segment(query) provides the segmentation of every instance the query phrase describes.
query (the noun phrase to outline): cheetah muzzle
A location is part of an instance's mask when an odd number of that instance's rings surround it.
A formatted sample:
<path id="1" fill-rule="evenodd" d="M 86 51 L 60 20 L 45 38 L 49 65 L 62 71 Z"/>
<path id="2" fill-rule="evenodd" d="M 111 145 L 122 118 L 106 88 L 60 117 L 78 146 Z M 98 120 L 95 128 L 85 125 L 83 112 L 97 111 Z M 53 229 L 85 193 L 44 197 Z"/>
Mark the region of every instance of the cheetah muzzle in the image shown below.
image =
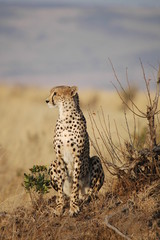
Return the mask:
<path id="1" fill-rule="evenodd" d="M 89 139 L 87 131 L 86 122 L 85 118 L 80 108 L 79 103 L 79 99 L 77 91 L 77 87 L 62 86 L 58 86 L 51 89 L 50 94 L 46 101 L 49 107 L 58 107 L 59 111 L 59 116 L 56 123 L 54 138 L 54 141 L 53 141 L 56 158 L 51 165 L 49 170 L 51 181 L 52 187 L 59 193 L 57 193 L 55 214 L 59 216 L 63 214 L 65 205 L 65 194 L 70 198 L 70 208 L 69 212 L 71 216 L 77 215 L 80 210 L 79 198 L 85 199 L 85 196 L 90 196 L 95 195 L 99 191 L 103 184 L 104 180 L 104 173 L 101 162 L 98 156 L 90 157 L 89 154 Z"/>

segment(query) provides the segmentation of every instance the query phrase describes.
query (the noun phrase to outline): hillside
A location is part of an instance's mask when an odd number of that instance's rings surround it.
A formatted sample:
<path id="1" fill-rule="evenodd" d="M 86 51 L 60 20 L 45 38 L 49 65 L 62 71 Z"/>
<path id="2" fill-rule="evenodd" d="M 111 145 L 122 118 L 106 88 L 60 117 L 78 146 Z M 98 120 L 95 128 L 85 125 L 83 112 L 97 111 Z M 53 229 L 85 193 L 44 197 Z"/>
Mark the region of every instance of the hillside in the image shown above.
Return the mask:
<path id="1" fill-rule="evenodd" d="M 52 211 L 55 205 L 55 199 L 53 190 L 47 195 L 43 199 L 39 199 L 39 208 L 32 205 L 29 195 L 25 191 L 22 185 L 24 173 L 35 164 L 49 166 L 51 162 L 55 157 L 52 144 L 53 132 L 57 116 L 57 110 L 49 109 L 45 103 L 45 99 L 49 93 L 49 89 L 42 89 L 30 88 L 19 86 L 12 87 L 6 86 L 0 86 L 0 132 L 1 132 L 0 145 L 0 239 L 78 239 L 142 239 L 160 239 L 160 181 L 158 176 L 150 180 L 149 176 L 143 178 L 141 184 L 138 179 L 135 181 L 127 183 L 112 176 L 104 165 L 106 179 L 98 199 L 83 204 L 81 213 L 75 218 L 68 217 L 68 207 L 66 210 L 66 214 L 60 218 L 53 216 Z M 99 92 L 86 90 L 79 92 L 81 106 L 87 121 L 88 132 L 94 143 L 95 138 L 101 149 L 103 156 L 110 161 L 110 156 L 106 149 L 101 137 L 97 134 L 95 126 L 92 121 L 93 116 L 100 132 L 103 132 L 103 124 L 102 122 L 105 118 L 111 134 L 112 140 L 116 146 L 119 142 L 117 135 L 117 128 L 122 146 L 130 137 L 127 130 L 127 126 L 130 128 L 131 135 L 133 135 L 136 121 L 136 136 L 142 136 L 147 125 L 146 119 L 139 118 L 134 121 L 133 113 L 125 110 L 127 118 L 127 125 L 124 113 L 124 108 L 116 92 L 109 92 L 103 91 Z M 141 110 L 145 111 L 148 102 L 145 94 L 141 92 L 137 92 L 134 100 Z M 91 155 L 97 154 L 92 143 L 91 145 Z"/>

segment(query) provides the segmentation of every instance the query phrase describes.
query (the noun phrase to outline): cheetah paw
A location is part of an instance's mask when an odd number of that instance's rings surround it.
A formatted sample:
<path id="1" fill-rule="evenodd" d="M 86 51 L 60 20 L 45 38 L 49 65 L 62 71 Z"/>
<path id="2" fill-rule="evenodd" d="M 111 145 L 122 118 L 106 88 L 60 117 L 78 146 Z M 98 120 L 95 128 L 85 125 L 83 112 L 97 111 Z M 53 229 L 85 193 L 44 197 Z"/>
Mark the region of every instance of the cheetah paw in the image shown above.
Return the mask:
<path id="1" fill-rule="evenodd" d="M 56 207 L 53 211 L 54 215 L 59 216 L 61 216 L 63 213 L 63 207 Z"/>
<path id="2" fill-rule="evenodd" d="M 80 210 L 78 206 L 76 205 L 72 206 L 71 206 L 69 211 L 69 215 L 72 217 L 77 215 L 78 214 Z"/>

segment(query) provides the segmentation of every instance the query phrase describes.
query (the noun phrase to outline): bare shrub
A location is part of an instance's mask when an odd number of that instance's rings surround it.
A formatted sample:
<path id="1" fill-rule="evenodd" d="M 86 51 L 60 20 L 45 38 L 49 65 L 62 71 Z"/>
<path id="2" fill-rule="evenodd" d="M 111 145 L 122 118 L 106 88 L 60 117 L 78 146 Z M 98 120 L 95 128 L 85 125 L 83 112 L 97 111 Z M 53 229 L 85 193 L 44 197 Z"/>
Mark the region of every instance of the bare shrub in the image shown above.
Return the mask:
<path id="1" fill-rule="evenodd" d="M 160 69 L 158 72 L 158 76 L 155 82 L 156 86 L 156 89 L 154 97 L 151 97 L 150 83 L 151 80 L 146 77 L 144 68 L 142 63 L 140 59 L 140 62 L 144 84 L 145 82 L 147 101 L 148 103 L 145 110 L 144 109 L 140 109 L 138 105 L 136 105 L 133 99 L 133 95 L 127 92 L 122 85 L 117 75 L 113 65 L 111 61 L 110 61 L 113 71 L 116 80 L 119 86 L 119 89 L 114 85 L 117 92 L 122 102 L 125 107 L 124 112 L 125 121 L 126 125 L 126 130 L 128 133 L 128 140 L 122 141 L 121 137 L 118 130 L 117 122 L 114 122 L 118 143 L 114 142 L 110 128 L 111 122 L 108 116 L 107 121 L 102 108 L 97 114 L 90 112 L 89 110 L 89 114 L 93 130 L 94 140 L 91 140 L 92 144 L 100 158 L 101 158 L 106 168 L 109 173 L 115 176 L 119 179 L 118 184 L 118 191 L 120 191 L 120 188 L 127 189 L 139 189 L 141 185 L 154 180 L 160 177 L 160 161 L 159 157 L 160 153 L 160 145 L 158 145 L 157 139 L 159 139 L 157 130 L 158 118 L 159 110 L 158 112 L 159 94 L 159 79 Z M 143 118 L 147 123 L 141 135 L 137 135 L 137 118 Z M 127 108 L 133 115 L 134 128 L 135 129 L 131 130 L 128 122 L 126 110 Z M 127 76 L 128 89 L 131 91 L 130 84 Z M 110 157 L 106 156 L 108 155 L 101 150 L 105 149 Z M 97 140 L 97 136 L 101 139 L 101 143 Z"/>
<path id="2" fill-rule="evenodd" d="M 123 89 L 121 93 L 120 93 L 126 104 L 125 103 L 124 105 L 122 101 L 122 108 L 125 108 L 126 111 L 127 109 L 126 105 L 130 105 L 132 99 L 132 102 L 136 97 L 138 90 L 138 88 L 134 85 L 128 85 L 128 86 L 125 90 L 124 92 Z"/>

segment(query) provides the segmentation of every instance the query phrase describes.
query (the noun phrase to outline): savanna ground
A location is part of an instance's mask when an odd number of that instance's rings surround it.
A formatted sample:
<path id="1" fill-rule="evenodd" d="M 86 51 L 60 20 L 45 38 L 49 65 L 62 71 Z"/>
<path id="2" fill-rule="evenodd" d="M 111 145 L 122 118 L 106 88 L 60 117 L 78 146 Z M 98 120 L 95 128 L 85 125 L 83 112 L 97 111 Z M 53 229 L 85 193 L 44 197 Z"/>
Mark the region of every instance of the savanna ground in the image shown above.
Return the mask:
<path id="1" fill-rule="evenodd" d="M 72 239 L 136 239 L 160 239 L 160 180 L 158 174 L 154 177 L 145 177 L 145 173 L 131 180 L 127 181 L 128 175 L 126 174 L 126 181 L 118 175 L 115 176 L 107 170 L 109 165 L 106 166 L 104 161 L 105 179 L 105 183 L 99 194 L 99 198 L 83 203 L 80 214 L 76 217 L 69 217 L 67 207 L 64 216 L 60 217 L 55 217 L 52 211 L 55 205 L 55 192 L 52 190 L 42 198 L 38 198 L 37 194 L 33 195 L 37 202 L 37 206 L 33 205 L 29 195 L 22 185 L 25 172 L 34 165 L 45 165 L 49 166 L 51 162 L 55 157 L 52 143 L 53 131 L 58 113 L 56 109 L 49 109 L 45 103 L 45 99 L 49 93 L 49 89 L 39 89 L 20 86 L 8 87 L 10 86 L 0 86 L 0 131 L 1 135 L 0 140 L 0 239 L 65 239 L 63 240 Z M 121 145 L 121 152 L 126 151 L 124 142 L 127 142 L 131 135 L 140 136 L 144 146 L 147 138 L 144 137 L 148 122 L 145 118 L 139 118 L 135 120 L 132 112 L 126 110 L 127 115 L 123 114 L 124 107 L 116 91 L 111 92 L 83 91 L 79 92 L 81 107 L 87 120 L 87 125 L 90 138 L 94 141 L 91 145 L 91 156 L 96 154 L 97 148 L 108 162 L 111 162 L 111 166 L 116 163 L 116 154 L 114 159 L 110 160 L 111 156 L 106 149 L 106 145 L 102 135 L 97 132 L 97 126 L 99 132 L 104 132 L 104 118 L 109 128 L 109 135 L 116 146 Z M 136 92 L 134 101 L 140 109 L 145 110 L 148 103 L 146 96 L 143 92 Z M 123 165 L 120 161 L 117 165 Z M 118 173 L 124 175 L 124 171 Z"/>

